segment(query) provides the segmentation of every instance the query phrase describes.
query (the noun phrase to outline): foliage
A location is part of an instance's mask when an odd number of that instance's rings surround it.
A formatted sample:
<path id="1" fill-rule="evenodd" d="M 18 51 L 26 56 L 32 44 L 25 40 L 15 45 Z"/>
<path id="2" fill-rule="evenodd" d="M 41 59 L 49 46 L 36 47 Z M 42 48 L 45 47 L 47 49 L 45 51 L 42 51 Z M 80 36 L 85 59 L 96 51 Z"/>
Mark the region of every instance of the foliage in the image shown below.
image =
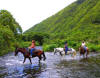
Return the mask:
<path id="1" fill-rule="evenodd" d="M 57 45 L 55 44 L 51 44 L 49 45 L 43 45 L 43 50 L 46 51 L 53 51 L 55 47 L 56 49 Z"/>
<path id="2" fill-rule="evenodd" d="M 20 43 L 18 47 L 27 48 L 33 43 L 30 41 L 20 41 Z M 36 40 L 35 45 L 38 46 L 39 46 L 39 44 Z"/>
<path id="3" fill-rule="evenodd" d="M 22 30 L 18 23 L 17 23 L 10 13 L 11 12 L 9 12 L 6 10 L 0 10 L 0 24 L 3 26 L 7 26 L 12 30 L 15 35 L 18 33 L 22 33 Z"/>
<path id="4" fill-rule="evenodd" d="M 34 40 L 38 42 L 40 46 L 41 45 L 42 45 L 45 40 L 49 38 L 49 34 L 45 33 L 38 32 L 40 33 L 36 32 L 30 32 L 26 34 L 23 34 L 22 39 L 25 41 L 30 41 Z"/>
<path id="5" fill-rule="evenodd" d="M 9 12 L 6 10 L 0 10 L 0 55 L 3 55 L 14 50 L 14 45 L 17 40 L 17 43 L 20 39 L 21 41 L 21 36 L 22 30 L 18 23 L 17 23 L 13 17 L 10 13 L 11 12 Z"/>
<path id="6" fill-rule="evenodd" d="M 89 50 L 93 52 L 100 51 L 100 45 L 97 45 L 90 43 L 86 46 L 88 46 Z"/>
<path id="7" fill-rule="evenodd" d="M 92 44 L 93 44 L 93 46 L 96 45 L 95 49 L 99 43 L 100 45 L 100 36 L 99 38 L 100 32 L 100 6 L 99 8 L 100 4 L 100 1 L 98 0 L 77 0 L 77 1 L 73 3 L 67 7 L 60 11 L 56 14 L 46 19 L 38 24 L 37 24 L 25 32 L 26 34 L 30 32 L 40 32 L 49 33 L 50 35 L 49 39 L 45 39 L 45 45 L 47 42 L 47 45 L 52 44 L 52 43 L 57 44 L 58 47 L 59 43 L 55 40 L 67 40 L 69 42 L 69 46 L 76 48 L 78 51 L 78 49 L 81 44 L 81 43 L 83 40 L 88 42 Z M 92 48 L 92 46 L 91 45 L 88 46 L 91 46 L 91 50 Z M 64 44 L 62 43 L 61 43 L 62 46 Z M 97 51 L 100 49 L 96 49 Z"/>
<path id="8" fill-rule="evenodd" d="M 22 30 L 21 27 L 16 21 L 10 13 L 6 10 L 0 10 L 0 52 L 1 50 L 0 55 L 2 55 L 10 51 L 14 50 L 15 45 L 16 46 L 23 47 L 28 47 L 31 43 L 32 40 L 34 40 L 36 41 L 36 45 L 43 45 L 44 52 L 45 51 L 53 51 L 54 48 L 59 47 L 64 47 L 64 44 L 66 40 L 68 43 L 68 47 L 74 47 L 77 51 L 83 40 L 87 42 L 88 42 L 87 47 L 89 47 L 90 51 L 100 51 L 100 15 L 100 9 L 99 4 L 100 6 L 100 1 L 98 0 L 77 0 L 77 1 L 73 3 L 67 7 L 60 11 L 56 14 L 46 19 L 38 24 L 37 24 L 22 34 Z"/>

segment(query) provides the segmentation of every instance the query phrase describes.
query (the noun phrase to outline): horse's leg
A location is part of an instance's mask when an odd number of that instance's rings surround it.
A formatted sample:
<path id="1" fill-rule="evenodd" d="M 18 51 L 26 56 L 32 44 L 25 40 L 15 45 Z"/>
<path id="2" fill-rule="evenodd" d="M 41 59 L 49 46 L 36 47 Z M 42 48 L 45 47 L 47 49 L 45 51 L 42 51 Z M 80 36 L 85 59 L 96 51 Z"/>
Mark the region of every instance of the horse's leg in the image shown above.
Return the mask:
<path id="1" fill-rule="evenodd" d="M 56 53 L 57 52 L 54 52 L 54 56 Z"/>
<path id="2" fill-rule="evenodd" d="M 89 50 L 87 48 L 86 57 L 87 58 L 88 58 Z"/>
<path id="3" fill-rule="evenodd" d="M 25 62 L 26 58 L 24 56 L 24 59 L 23 64 Z"/>
<path id="4" fill-rule="evenodd" d="M 29 56 L 30 63 L 32 64 L 31 59 Z"/>
<path id="5" fill-rule="evenodd" d="M 39 60 L 39 64 L 40 62 L 42 57 L 40 56 L 42 55 L 38 56 Z"/>
<path id="6" fill-rule="evenodd" d="M 57 52 L 56 49 L 55 51 L 54 49 L 54 56 Z"/>
<path id="7" fill-rule="evenodd" d="M 42 53 L 43 55 L 44 60 L 43 58 L 44 62 L 46 58 L 46 57 L 44 52 Z"/>
<path id="8" fill-rule="evenodd" d="M 59 52 L 62 57 L 62 55 L 61 50 L 60 52 Z"/>

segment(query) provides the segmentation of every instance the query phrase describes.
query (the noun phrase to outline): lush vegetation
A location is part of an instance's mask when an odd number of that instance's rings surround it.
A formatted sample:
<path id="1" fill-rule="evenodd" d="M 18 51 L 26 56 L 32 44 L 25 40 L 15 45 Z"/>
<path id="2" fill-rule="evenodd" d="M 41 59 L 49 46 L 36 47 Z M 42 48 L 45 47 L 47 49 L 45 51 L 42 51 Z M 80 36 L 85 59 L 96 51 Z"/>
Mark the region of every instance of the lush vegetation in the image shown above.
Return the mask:
<path id="1" fill-rule="evenodd" d="M 73 3 L 67 7 L 60 11 L 56 14 L 46 19 L 38 24 L 37 24 L 25 32 L 25 34 L 28 34 L 29 32 L 34 33 L 38 33 L 36 32 L 44 33 L 42 32 L 49 34 L 49 38 L 46 38 L 44 42 L 44 49 L 48 51 L 51 50 L 52 50 L 52 46 L 55 47 L 59 47 L 64 45 L 64 41 L 68 41 L 68 45 L 72 47 L 75 47 L 78 51 L 78 48 L 83 40 L 85 40 L 87 42 L 87 46 L 89 47 L 91 51 L 100 51 L 100 21 L 100 1 L 98 0 L 77 0 L 77 1 Z"/>
<path id="2" fill-rule="evenodd" d="M 28 47 L 31 43 L 32 40 L 34 40 L 36 41 L 36 45 L 43 45 L 43 50 L 46 51 L 53 51 L 54 48 L 59 47 L 64 47 L 64 44 L 66 40 L 68 43 L 68 47 L 72 47 L 78 50 L 78 49 L 81 44 L 81 43 L 83 40 L 86 41 L 87 45 L 90 49 L 92 51 L 100 51 L 100 35 L 99 37 L 100 31 L 100 9 L 99 4 L 100 6 L 100 1 L 98 0 L 77 0 L 77 1 L 73 3 L 67 7 L 60 11 L 56 14 L 46 19 L 38 24 L 37 24 L 22 34 L 22 30 L 21 27 L 16 21 L 11 14 L 11 13 L 6 10 L 0 10 L 0 55 L 7 54 L 5 53 L 13 51 L 15 46 L 24 47 Z"/>
<path id="3" fill-rule="evenodd" d="M 22 40 L 26 41 L 30 41 L 34 40 L 38 42 L 38 45 L 42 45 L 45 41 L 47 39 L 49 39 L 49 34 L 45 33 L 43 33 L 35 32 L 37 33 L 33 32 L 29 32 L 25 34 L 23 34 L 22 39 Z"/>
<path id="4" fill-rule="evenodd" d="M 0 55 L 2 55 L 14 50 L 15 45 L 21 40 L 21 36 L 22 30 L 19 24 L 18 24 L 10 13 L 11 12 L 9 12 L 5 10 L 0 10 Z"/>

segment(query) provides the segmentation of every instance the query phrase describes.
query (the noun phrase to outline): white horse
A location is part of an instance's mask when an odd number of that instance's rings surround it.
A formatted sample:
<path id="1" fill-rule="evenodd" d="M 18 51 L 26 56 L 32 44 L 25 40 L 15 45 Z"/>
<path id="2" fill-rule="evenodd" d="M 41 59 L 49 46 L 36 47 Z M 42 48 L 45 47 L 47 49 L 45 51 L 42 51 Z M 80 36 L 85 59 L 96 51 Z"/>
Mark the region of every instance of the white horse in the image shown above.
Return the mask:
<path id="1" fill-rule="evenodd" d="M 64 55 L 65 55 L 65 53 L 64 48 L 54 48 L 54 53 L 55 55 L 58 51 L 61 56 Z M 76 50 L 72 48 L 68 48 L 67 54 L 71 54 L 73 58 L 76 56 Z"/>

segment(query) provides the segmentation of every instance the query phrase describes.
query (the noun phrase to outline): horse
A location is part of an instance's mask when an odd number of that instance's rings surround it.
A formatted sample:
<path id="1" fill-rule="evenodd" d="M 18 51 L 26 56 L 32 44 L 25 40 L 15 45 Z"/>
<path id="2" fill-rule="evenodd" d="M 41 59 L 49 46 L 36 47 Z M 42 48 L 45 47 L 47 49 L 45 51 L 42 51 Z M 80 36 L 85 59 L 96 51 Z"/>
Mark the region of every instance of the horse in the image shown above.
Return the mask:
<path id="1" fill-rule="evenodd" d="M 54 53 L 55 55 L 58 51 L 61 56 L 64 54 L 65 54 L 64 48 L 54 48 Z M 76 50 L 72 48 L 68 48 L 67 54 L 72 54 L 73 59 L 76 55 Z"/>
<path id="2" fill-rule="evenodd" d="M 85 51 L 84 47 L 81 46 L 79 47 L 80 57 L 82 54 L 84 59 L 86 57 L 87 58 L 89 53 L 89 49 L 87 47 Z M 86 56 L 83 55 L 87 54 L 86 55 Z"/>
<path id="3" fill-rule="evenodd" d="M 15 56 L 19 53 L 17 52 L 21 52 L 23 54 L 24 58 L 23 64 L 25 61 L 27 57 L 29 59 L 31 64 L 32 64 L 31 60 L 30 53 L 26 48 L 16 48 L 15 51 Z M 33 53 L 32 58 L 34 57 L 38 57 L 39 59 L 39 64 L 42 59 L 43 58 L 44 62 L 46 58 L 44 51 L 36 49 L 37 50 L 33 51 L 34 55 Z M 42 56 L 43 56 L 43 57 L 42 57 Z"/>
<path id="4" fill-rule="evenodd" d="M 64 52 L 64 48 L 54 48 L 54 56 L 58 51 L 61 56 L 62 56 Z"/>

